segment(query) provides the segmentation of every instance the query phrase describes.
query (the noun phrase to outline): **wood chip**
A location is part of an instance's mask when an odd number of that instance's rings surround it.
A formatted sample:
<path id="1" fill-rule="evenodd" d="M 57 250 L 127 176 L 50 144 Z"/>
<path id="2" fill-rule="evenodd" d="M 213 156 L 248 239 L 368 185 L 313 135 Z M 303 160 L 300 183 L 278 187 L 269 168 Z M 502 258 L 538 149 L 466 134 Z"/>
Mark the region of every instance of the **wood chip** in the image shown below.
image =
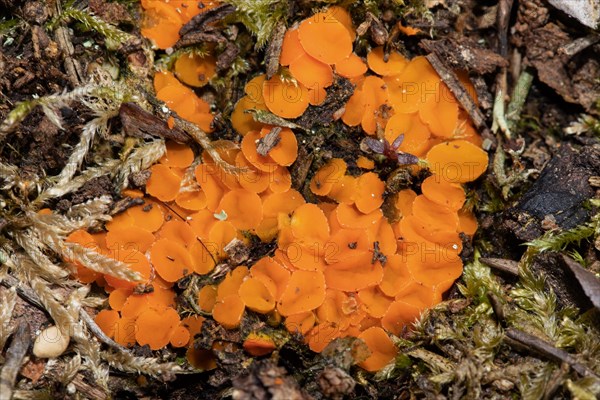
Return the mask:
<path id="1" fill-rule="evenodd" d="M 572 17 L 576 19 L 584 25 L 593 29 L 596 29 L 600 27 L 600 4 L 598 1 L 582 0 L 567 1 L 563 0 L 547 0 L 550 4 Z"/>
<path id="2" fill-rule="evenodd" d="M 269 133 L 263 138 L 258 141 L 257 146 L 257 153 L 262 156 L 267 156 L 270 150 L 274 148 L 280 142 L 281 138 L 279 134 L 283 129 L 280 127 L 273 127 Z"/>
<path id="3" fill-rule="evenodd" d="M 166 122 L 150 113 L 134 103 L 123 103 L 120 108 L 119 114 L 125 133 L 129 136 L 147 139 L 153 137 L 158 137 L 173 140 L 179 143 L 188 144 L 192 143 L 192 139 L 183 130 L 176 127 L 170 129 Z"/>

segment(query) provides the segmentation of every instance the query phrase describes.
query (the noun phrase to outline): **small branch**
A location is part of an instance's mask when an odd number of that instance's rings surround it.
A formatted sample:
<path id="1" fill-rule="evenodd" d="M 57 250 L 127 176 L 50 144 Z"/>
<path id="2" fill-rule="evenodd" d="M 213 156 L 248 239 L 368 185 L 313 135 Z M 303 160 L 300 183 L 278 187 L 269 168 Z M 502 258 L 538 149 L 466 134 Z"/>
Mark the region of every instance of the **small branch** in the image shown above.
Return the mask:
<path id="1" fill-rule="evenodd" d="M 506 259 L 494 258 L 480 258 L 479 261 L 491 268 L 501 271 L 514 276 L 519 276 L 519 271 L 518 262 L 516 261 Z"/>
<path id="2" fill-rule="evenodd" d="M 283 39 L 286 30 L 286 26 L 284 21 L 279 21 L 272 34 L 270 39 L 269 44 L 265 53 L 265 59 L 266 71 L 267 79 L 271 79 L 277 72 L 279 68 L 279 61 L 282 47 Z"/>
<path id="3" fill-rule="evenodd" d="M 454 72 L 447 68 L 440 58 L 434 53 L 432 53 L 426 56 L 433 67 L 464 109 L 469 115 L 476 127 L 481 132 L 488 131 L 489 129 L 485 122 L 485 118 L 475 102 L 466 89 L 462 84 Z"/>
<path id="4" fill-rule="evenodd" d="M 499 127 L 508 139 L 512 136 L 506 121 L 505 110 L 505 101 L 504 97 L 508 91 L 507 78 L 507 67 L 502 67 L 496 78 L 496 93 L 493 111 L 493 122 L 492 131 L 495 133 Z M 500 0 L 497 13 L 498 37 L 499 45 L 498 52 L 505 60 L 508 56 L 508 31 L 511 12 L 514 0 Z"/>
<path id="5" fill-rule="evenodd" d="M 563 350 L 557 348 L 551 344 L 523 331 L 514 328 L 510 328 L 505 331 L 506 337 L 529 350 L 533 350 L 546 358 L 554 361 L 567 363 L 575 371 L 582 376 L 593 376 L 600 380 L 600 377 L 594 373 L 594 371 L 579 362 L 570 354 Z"/>
<path id="6" fill-rule="evenodd" d="M 21 320 L 13 337 L 12 342 L 6 353 L 4 365 L 0 374 L 0 397 L 3 399 L 11 399 L 18 372 L 19 372 L 24 358 L 31 343 L 31 338 L 30 327 L 28 323 Z"/>
<path id="7" fill-rule="evenodd" d="M 497 14 L 498 33 L 499 39 L 499 53 L 502 57 L 506 58 L 508 54 L 508 30 L 511 13 L 512 8 L 514 0 L 500 0 L 499 2 Z"/>
<path id="8" fill-rule="evenodd" d="M 100 388 L 89 385 L 85 380 L 83 373 L 78 373 L 72 381 L 73 384 L 76 388 L 79 393 L 84 394 L 86 398 L 101 400 L 105 400 L 108 399 L 107 394 L 102 390 Z"/>
<path id="9" fill-rule="evenodd" d="M 240 169 L 226 162 L 216 150 L 207 134 L 204 131 L 194 124 L 180 117 L 174 113 L 171 114 L 175 120 L 175 127 L 183 130 L 195 140 L 211 157 L 217 166 L 221 168 L 227 173 L 236 174 L 236 175 L 240 173 Z"/>
<path id="10" fill-rule="evenodd" d="M 293 129 L 300 129 L 306 132 L 307 130 L 305 127 L 289 121 L 274 114 L 268 111 L 264 110 L 255 110 L 251 109 L 244 112 L 247 113 L 252 114 L 254 120 L 264 124 L 271 125 Z"/>
<path id="11" fill-rule="evenodd" d="M 210 24 L 224 18 L 235 11 L 235 7 L 229 4 L 223 4 L 195 16 L 180 29 L 179 34 L 182 37 L 186 35 L 187 33 L 199 30 L 204 29 Z"/>
<path id="12" fill-rule="evenodd" d="M 5 275 L 0 283 L 3 287 L 4 286 L 9 289 L 14 287 L 21 298 L 25 299 L 25 300 L 32 305 L 45 312 L 45 310 L 42 304 L 35 293 L 31 288 L 22 286 L 18 280 L 9 274 Z"/>
<path id="13" fill-rule="evenodd" d="M 571 57 L 600 41 L 600 35 L 594 33 L 584 37 L 579 38 L 575 40 L 568 44 L 562 46 L 558 49 L 558 53 Z"/>
<path id="14" fill-rule="evenodd" d="M 503 326 L 505 326 L 506 315 L 505 308 L 503 305 L 502 300 L 492 292 L 488 290 L 487 294 L 490 304 L 498 321 Z"/>
<path id="15" fill-rule="evenodd" d="M 129 350 L 119 344 L 106 335 L 85 310 L 81 308 L 79 313 L 80 317 L 86 324 L 92 333 L 101 341 L 107 345 L 121 352 L 129 353 Z"/>

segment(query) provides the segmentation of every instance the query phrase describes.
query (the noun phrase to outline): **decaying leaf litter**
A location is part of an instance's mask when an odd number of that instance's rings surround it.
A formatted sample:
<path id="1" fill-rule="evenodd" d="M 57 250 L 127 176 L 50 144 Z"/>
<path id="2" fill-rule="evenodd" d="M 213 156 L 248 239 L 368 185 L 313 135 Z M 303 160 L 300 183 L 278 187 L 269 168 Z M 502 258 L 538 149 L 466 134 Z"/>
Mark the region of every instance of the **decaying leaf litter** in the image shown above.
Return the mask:
<path id="1" fill-rule="evenodd" d="M 216 324 L 206 324 L 198 341 L 210 342 L 217 338 L 228 344 L 218 355 L 217 369 L 207 372 L 192 371 L 175 350 L 122 349 L 95 326 L 92 316 L 106 304 L 104 292 L 71 279 L 61 260 L 75 255 L 88 266 L 118 274 L 126 270 L 119 262 L 64 246 L 64 237 L 77 228 L 97 230 L 115 213 L 132 202 L 119 196 L 123 187 L 144 187 L 147 169 L 165 153 L 163 138 L 172 133 L 154 122 L 152 114 L 166 122 L 161 105 L 153 98 L 150 78 L 154 55 L 139 35 L 139 4 L 95 1 L 88 4 L 24 2 L 0 3 L 7 17 L 0 21 L 1 159 L 2 182 L 0 223 L 2 278 L 2 384 L 16 398 L 106 398 L 113 396 L 196 398 L 200 392 L 207 396 L 243 398 L 399 398 L 442 396 L 456 398 L 595 398 L 600 392 L 598 326 L 598 209 L 599 144 L 598 99 L 600 93 L 597 32 L 538 0 L 479 4 L 467 0 L 401 4 L 391 1 L 362 1 L 350 7 L 355 25 L 359 27 L 358 48 L 384 44 L 411 56 L 425 54 L 459 100 L 462 89 L 452 71 L 467 70 L 478 92 L 479 107 L 460 101 L 483 136 L 491 161 L 488 174 L 471 187 L 468 200 L 479 216 L 480 228 L 472 247 L 464 246 L 465 272 L 443 303 L 423 315 L 411 330 L 395 340 L 400 352 L 394 364 L 372 376 L 354 365 L 361 352 L 360 343 L 337 342 L 318 356 L 292 336 L 270 357 L 254 359 L 239 349 L 243 337 Z M 278 28 L 324 5 L 319 2 L 231 2 L 225 31 L 200 29 L 181 48 L 209 41 L 224 42 L 222 69 L 204 95 L 213 97 L 218 105 L 216 123 L 223 139 L 236 137 L 227 120 L 248 76 L 268 66 L 269 44 L 276 46 Z M 297 185 L 308 180 L 328 157 L 362 151 L 357 133 L 347 129 L 339 131 L 331 124 L 333 111 L 314 109 L 316 117 L 300 122 L 310 155 L 297 165 Z M 59 358 L 47 361 L 34 357 L 28 342 L 49 325 L 56 325 L 70 337 L 70 348 Z M 184 124 L 179 128 L 206 150 L 211 144 Z M 423 32 L 413 37 L 398 32 L 398 22 Z M 253 256 L 269 253 L 269 247 L 258 243 L 249 250 Z M 37 212 L 45 207 L 61 211 L 48 217 Z M 157 63 L 170 63 L 169 55 L 159 53 Z M 14 333 L 31 330 L 29 341 Z M 402 174 L 401 185 L 415 178 Z M 254 315 L 248 324 L 263 324 Z"/>

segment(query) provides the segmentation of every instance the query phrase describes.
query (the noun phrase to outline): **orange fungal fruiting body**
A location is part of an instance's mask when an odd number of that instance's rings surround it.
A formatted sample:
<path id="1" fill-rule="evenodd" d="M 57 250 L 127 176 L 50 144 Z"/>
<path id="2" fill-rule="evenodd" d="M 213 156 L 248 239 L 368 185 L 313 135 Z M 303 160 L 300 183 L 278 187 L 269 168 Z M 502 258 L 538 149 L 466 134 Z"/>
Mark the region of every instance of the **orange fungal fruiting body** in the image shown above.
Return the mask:
<path id="1" fill-rule="evenodd" d="M 106 225 L 107 233 L 93 234 L 77 230 L 66 239 L 123 262 L 141 276 L 137 283 L 99 274 L 73 262 L 73 270 L 84 283 L 99 282 L 109 294 L 109 309 L 97 314 L 96 322 L 105 333 L 123 346 L 146 345 L 155 351 L 166 346 L 187 347 L 188 362 L 204 371 L 216 367 L 215 353 L 226 344 L 214 342 L 212 348 L 193 347 L 194 337 L 202 331 L 204 316 L 179 317 L 176 307 L 176 282 L 192 274 L 209 275 L 232 254 L 232 246 L 248 246 L 252 235 L 278 245 L 272 254 L 230 269 L 198 291 L 197 308 L 229 330 L 242 326 L 247 313 L 258 313 L 269 321 L 281 321 L 290 332 L 302 334 L 311 350 L 321 352 L 334 338 L 357 337 L 367 345 L 371 355 L 358 365 L 369 371 L 377 371 L 393 361 L 398 352 L 388 334 L 401 335 L 425 309 L 440 302 L 443 294 L 462 273 L 462 233 L 472 236 L 478 227 L 475 217 L 465 206 L 464 184 L 475 180 L 487 169 L 488 155 L 479 147 L 481 140 L 458 103 L 424 56 L 409 60 L 397 51 L 385 55 L 383 47 L 372 48 L 366 55 L 352 48 L 356 36 L 351 17 L 343 7 L 333 6 L 299 22 L 285 32 L 279 61 L 282 69 L 269 79 L 262 73 L 249 80 L 231 115 L 231 125 L 240 136 L 239 142 L 215 140 L 214 147 L 224 161 L 240 169 L 239 174 L 224 169 L 206 153 L 198 155 L 187 145 L 167 142 L 165 155 L 151 169 L 145 193 L 129 190 L 122 193 L 144 202 L 116 215 Z M 315 171 L 307 185 L 312 194 L 305 200 L 300 189 L 292 189 L 290 169 L 298 157 L 298 140 L 293 129 L 260 123 L 251 116 L 253 111 L 268 111 L 282 118 L 294 119 L 327 100 L 328 91 L 338 77 L 348 78 L 357 87 L 337 117 L 345 124 L 393 144 L 403 134 L 398 150 L 421 158 L 431 174 L 416 188 L 390 193 L 373 160 L 362 154 L 355 160 L 330 158 Z M 208 132 L 213 129 L 210 106 L 191 89 L 209 84 L 215 73 L 216 55 L 182 54 L 176 60 L 171 71 L 156 72 L 154 79 L 156 94 L 174 112 Z M 146 14 L 142 33 L 162 49 L 174 46 L 182 26 L 196 15 L 216 6 L 219 2 L 141 1 Z M 246 335 L 242 348 L 252 356 L 266 356 L 277 348 L 272 338 L 258 331 Z"/>

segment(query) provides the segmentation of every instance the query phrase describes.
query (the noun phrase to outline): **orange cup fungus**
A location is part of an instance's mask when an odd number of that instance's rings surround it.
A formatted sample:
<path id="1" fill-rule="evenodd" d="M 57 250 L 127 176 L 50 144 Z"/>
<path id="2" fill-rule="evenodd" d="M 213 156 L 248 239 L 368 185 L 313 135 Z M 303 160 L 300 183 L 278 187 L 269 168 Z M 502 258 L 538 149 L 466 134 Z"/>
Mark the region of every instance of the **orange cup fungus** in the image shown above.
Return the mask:
<path id="1" fill-rule="evenodd" d="M 194 1 L 182 0 L 159 1 L 151 0 L 142 0 L 141 4 L 144 11 L 141 33 L 155 44 L 159 49 L 166 49 L 173 46 L 180 39 L 179 30 L 195 16 L 205 12 L 219 5 L 221 1 L 205 0 Z"/>
<path id="2" fill-rule="evenodd" d="M 487 168 L 487 155 L 479 146 L 481 141 L 461 107 L 424 56 L 409 60 L 396 51 L 384 56 L 383 48 L 373 48 L 364 59 L 352 51 L 355 33 L 349 13 L 336 5 L 302 21 L 285 32 L 279 64 L 290 72 L 273 76 L 257 75 L 246 84 L 244 96 L 236 103 L 231 118 L 232 127 L 242 136 L 241 143 L 219 140 L 215 148 L 224 160 L 242 171 L 237 175 L 221 169 L 207 153 L 198 158 L 188 146 L 167 142 L 167 152 L 151 170 L 143 203 L 118 214 L 106 225 L 107 233 L 93 235 L 77 230 L 68 239 L 120 261 L 141 274 L 141 282 L 129 282 L 73 265 L 73 272 L 84 282 L 100 282 L 109 294 L 110 309 L 101 311 L 95 320 L 107 335 L 124 346 L 147 345 L 154 351 L 166 346 L 186 347 L 189 363 L 204 370 L 216 367 L 214 353 L 225 346 L 216 341 L 210 349 L 193 348 L 194 336 L 202 331 L 203 316 L 180 317 L 176 309 L 174 283 L 190 274 L 208 275 L 227 258 L 226 246 L 234 240 L 248 244 L 249 234 L 278 245 L 274 253 L 247 265 L 234 267 L 218 283 L 205 285 L 198 291 L 197 308 L 227 329 L 238 329 L 248 311 L 276 320 L 284 318 L 283 325 L 291 332 L 302 334 L 312 351 L 321 352 L 334 338 L 356 337 L 364 341 L 372 354 L 358 365 L 369 371 L 378 371 L 396 358 L 397 350 L 389 335 L 401 335 L 423 310 L 440 302 L 443 294 L 462 273 L 460 232 L 473 236 L 478 226 L 473 214 L 464 208 L 465 192 L 462 184 L 476 180 Z M 319 204 L 307 203 L 301 193 L 291 188 L 290 168 L 298 156 L 298 143 L 294 131 L 260 123 L 252 119 L 251 111 L 266 110 L 283 118 L 299 118 L 310 105 L 321 104 L 337 74 L 357 84 L 340 120 L 348 126 L 360 126 L 366 135 L 382 134 L 389 144 L 404 135 L 398 150 L 423 158 L 432 174 L 422 182 L 419 193 L 407 188 L 389 195 L 373 160 L 361 155 L 355 162 L 360 174 L 350 174 L 345 159 L 332 158 L 313 174 L 309 187 Z M 215 73 L 215 58 L 183 55 L 174 63 L 174 72 L 158 72 L 153 80 L 158 97 L 181 116 L 210 132 L 212 120 L 208 104 L 196 96 L 191 88 L 205 85 Z M 160 48 L 170 47 L 179 39 L 179 29 L 195 15 L 218 4 L 214 2 L 153 1 L 142 1 L 146 19 L 142 32 Z M 273 340 L 259 331 L 247 335 L 242 348 L 252 356 L 265 356 L 278 348 Z M 381 209 L 385 196 L 392 196 L 395 220 L 386 219 Z M 127 191 L 134 198 L 143 194 Z"/>
<path id="3" fill-rule="evenodd" d="M 212 132 L 212 127 L 213 117 L 210 111 L 210 105 L 205 101 L 197 96 L 192 89 L 183 84 L 169 71 L 157 72 L 153 80 L 157 98 L 163 101 L 171 110 L 175 112 L 181 117 L 197 125 L 199 128 L 208 133 Z M 204 73 L 196 75 L 187 70 L 193 68 L 186 65 L 186 69 L 176 75 L 183 81 L 193 86 L 202 86 L 205 82 L 208 76 Z M 202 65 L 211 61 L 200 60 L 201 65 L 196 67 L 198 69 L 210 67 Z M 182 55 L 181 58 L 187 58 L 189 55 Z"/>

